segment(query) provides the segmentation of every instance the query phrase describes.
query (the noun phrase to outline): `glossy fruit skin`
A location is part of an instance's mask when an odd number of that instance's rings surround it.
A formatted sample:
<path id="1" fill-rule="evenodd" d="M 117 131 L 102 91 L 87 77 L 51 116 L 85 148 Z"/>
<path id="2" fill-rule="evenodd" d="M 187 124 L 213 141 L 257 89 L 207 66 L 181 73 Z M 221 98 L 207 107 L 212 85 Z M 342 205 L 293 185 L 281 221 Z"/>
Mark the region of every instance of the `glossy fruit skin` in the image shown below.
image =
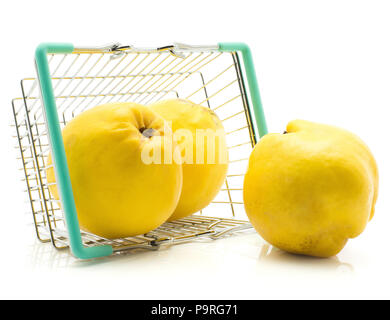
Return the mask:
<path id="1" fill-rule="evenodd" d="M 174 135 L 180 131 L 177 130 L 185 129 L 191 131 L 193 143 L 196 141 L 196 133 L 198 129 L 209 130 L 213 132 L 222 132 L 218 139 L 215 139 L 215 163 L 210 163 L 207 159 L 208 154 L 207 147 L 209 142 L 205 141 L 204 163 L 200 164 L 196 163 L 196 143 L 193 144 L 193 163 L 183 162 L 183 184 L 181 196 L 177 207 L 173 214 L 169 220 L 174 220 L 188 216 L 201 210 L 207 206 L 215 197 L 218 193 L 225 180 L 228 167 L 228 153 L 225 136 L 222 123 L 214 112 L 207 108 L 183 99 L 171 99 L 157 102 L 149 106 L 150 108 L 161 116 L 171 124 L 172 130 Z M 186 140 L 177 139 L 178 146 L 183 146 Z"/>
<path id="2" fill-rule="evenodd" d="M 367 146 L 355 135 L 343 129 L 301 120 L 296 120 L 289 123 L 285 134 L 269 134 L 263 137 L 255 147 L 250 157 L 248 170 L 244 180 L 244 202 L 247 215 L 257 231 L 264 239 L 276 247 L 292 253 L 321 257 L 330 257 L 340 252 L 350 238 L 356 237 L 363 232 L 368 222 L 373 218 L 378 191 L 378 169 L 374 158 Z"/>
<path id="3" fill-rule="evenodd" d="M 62 132 L 67 159 L 80 227 L 84 230 L 109 239 L 133 236 L 146 233 L 158 227 L 170 217 L 177 205 L 180 195 L 182 184 L 182 166 L 175 163 L 167 164 L 145 164 L 141 156 L 142 149 L 150 144 L 160 148 L 164 154 L 164 147 L 159 136 L 146 137 L 140 132 L 141 128 L 150 128 L 158 132 L 160 136 L 164 136 L 164 121 L 148 108 L 134 103 L 112 103 L 98 106 L 81 113 L 66 125 Z M 49 183 L 55 182 L 54 168 L 48 168 L 47 173 L 47 179 Z M 50 192 L 58 200 L 58 191 L 56 185 L 51 185 Z"/>

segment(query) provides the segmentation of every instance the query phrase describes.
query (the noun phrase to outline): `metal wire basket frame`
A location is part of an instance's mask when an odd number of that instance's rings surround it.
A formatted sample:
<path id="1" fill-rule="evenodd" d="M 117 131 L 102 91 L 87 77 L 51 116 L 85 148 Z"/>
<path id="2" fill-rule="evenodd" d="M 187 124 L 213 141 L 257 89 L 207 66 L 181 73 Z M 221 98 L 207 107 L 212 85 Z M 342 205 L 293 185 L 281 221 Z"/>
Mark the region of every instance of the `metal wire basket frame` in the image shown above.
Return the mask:
<path id="1" fill-rule="evenodd" d="M 250 153 L 256 143 L 267 131 L 251 54 L 249 47 L 241 43 L 223 43 L 213 46 L 193 46 L 178 44 L 157 48 L 137 48 L 115 44 L 99 47 L 75 47 L 71 44 L 48 43 L 38 46 L 35 56 L 36 67 L 38 77 L 25 78 L 21 81 L 22 97 L 12 100 L 17 142 L 32 213 L 37 237 L 41 242 L 51 242 L 57 249 L 69 248 L 76 257 L 86 259 L 104 256 L 130 249 L 141 248 L 154 250 L 167 243 L 173 244 L 205 237 L 216 239 L 235 232 L 251 229 L 243 208 L 242 191 L 243 178 Z M 225 127 L 229 152 L 229 170 L 224 186 L 212 203 L 198 214 L 172 222 L 167 222 L 155 230 L 140 236 L 111 240 L 80 230 L 77 217 L 61 132 L 66 123 L 82 111 L 99 104 L 118 101 L 131 101 L 147 105 L 152 102 L 172 97 L 189 99 L 210 108 L 219 116 Z M 48 152 L 52 153 L 61 203 L 50 194 L 46 177 Z M 242 70 L 241 61 L 245 64 Z"/>

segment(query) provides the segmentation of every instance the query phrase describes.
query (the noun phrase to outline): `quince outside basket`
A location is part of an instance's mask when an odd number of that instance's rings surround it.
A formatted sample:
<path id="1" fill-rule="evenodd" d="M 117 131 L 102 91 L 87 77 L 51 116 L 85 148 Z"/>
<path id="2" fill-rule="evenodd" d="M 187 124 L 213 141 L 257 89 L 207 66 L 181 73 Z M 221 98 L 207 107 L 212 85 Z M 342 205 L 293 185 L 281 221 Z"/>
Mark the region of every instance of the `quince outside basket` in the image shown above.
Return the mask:
<path id="1" fill-rule="evenodd" d="M 242 193 L 244 176 L 250 152 L 256 143 L 267 131 L 251 54 L 249 47 L 242 43 L 222 43 L 212 46 L 194 46 L 178 44 L 157 48 L 138 48 L 116 44 L 99 47 L 76 47 L 71 44 L 49 43 L 39 45 L 35 54 L 37 77 L 24 78 L 21 82 L 22 97 L 12 99 L 17 142 L 32 213 L 37 237 L 41 242 L 51 242 L 56 249 L 69 248 L 77 258 L 86 259 L 100 257 L 137 248 L 156 250 L 162 245 L 179 243 L 205 237 L 216 239 L 225 235 L 251 229 L 244 210 Z M 110 240 L 80 230 L 74 201 L 61 132 L 66 123 L 82 111 L 97 105 L 110 102 L 134 102 L 147 105 L 158 100 L 181 97 L 210 108 L 218 115 L 224 125 L 229 152 L 229 169 L 225 183 L 215 200 L 200 213 L 175 221 L 167 222 L 152 232 L 134 237 Z M 52 153 L 62 205 L 50 195 L 46 176 L 48 152 Z"/>

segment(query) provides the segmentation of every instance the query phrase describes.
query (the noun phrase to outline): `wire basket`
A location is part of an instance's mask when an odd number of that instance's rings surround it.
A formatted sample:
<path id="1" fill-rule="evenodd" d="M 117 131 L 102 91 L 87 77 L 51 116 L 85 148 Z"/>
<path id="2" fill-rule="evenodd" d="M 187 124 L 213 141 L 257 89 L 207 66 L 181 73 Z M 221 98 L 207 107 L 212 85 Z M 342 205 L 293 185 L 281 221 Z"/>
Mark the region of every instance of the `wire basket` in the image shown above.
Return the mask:
<path id="1" fill-rule="evenodd" d="M 58 249 L 70 247 L 75 256 L 81 258 L 93 258 L 137 248 L 156 250 L 163 244 L 173 244 L 205 237 L 215 239 L 231 234 L 251 229 L 244 210 L 242 194 L 243 180 L 250 152 L 260 137 L 267 132 L 250 50 L 244 43 L 224 43 L 214 46 L 192 46 L 180 44 L 158 48 L 138 48 L 116 44 L 100 47 L 75 47 L 70 44 L 40 44 L 36 51 L 35 58 L 38 77 L 24 78 L 21 82 L 22 97 L 12 100 L 17 142 L 20 150 L 20 156 L 37 237 L 41 242 L 50 242 Z M 61 133 L 61 129 L 76 115 L 91 107 L 110 102 L 134 102 L 146 105 L 167 98 L 184 98 L 212 109 L 222 121 L 226 134 L 229 153 L 229 169 L 225 183 L 220 192 L 211 204 L 200 212 L 189 217 L 166 223 L 149 233 L 133 237 L 110 240 L 80 230 L 77 218 Z M 50 194 L 46 177 L 47 157 L 50 151 L 53 156 L 58 186 L 61 193 L 61 204 Z M 244 61 L 244 70 L 240 65 Z"/>

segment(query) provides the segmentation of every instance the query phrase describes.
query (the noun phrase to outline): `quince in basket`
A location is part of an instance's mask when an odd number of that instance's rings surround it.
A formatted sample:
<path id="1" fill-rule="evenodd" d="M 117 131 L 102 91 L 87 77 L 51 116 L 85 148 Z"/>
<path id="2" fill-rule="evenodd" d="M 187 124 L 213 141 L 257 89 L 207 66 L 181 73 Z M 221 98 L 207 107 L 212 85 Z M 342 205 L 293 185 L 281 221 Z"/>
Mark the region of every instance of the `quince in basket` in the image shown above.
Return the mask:
<path id="1" fill-rule="evenodd" d="M 375 160 L 369 149 L 356 135 L 339 128 L 300 120 L 289 122 L 285 134 L 268 134 L 261 139 L 250 156 L 249 167 L 244 180 L 244 201 L 247 214 L 251 222 L 262 237 L 276 247 L 292 253 L 321 257 L 333 256 L 340 252 L 350 238 L 356 237 L 363 232 L 368 221 L 372 219 L 378 191 L 378 172 Z"/>
<path id="2" fill-rule="evenodd" d="M 79 114 L 66 125 L 62 132 L 75 202 L 80 225 L 82 229 L 106 238 L 116 238 L 132 236 L 148 232 L 158 227 L 170 217 L 178 203 L 182 185 L 182 165 L 175 162 L 145 163 L 145 153 L 153 152 L 166 153 L 163 137 L 170 133 L 170 128 L 166 127 L 163 119 L 148 108 L 134 103 L 113 103 L 98 106 Z M 50 184 L 55 182 L 54 169 L 50 167 L 47 171 L 47 179 Z M 56 185 L 51 185 L 50 190 L 55 199 L 59 198 L 58 190 Z M 176 148 L 171 147 L 168 152 L 175 152 Z M 51 160 L 49 155 L 49 165 Z"/>
<path id="3" fill-rule="evenodd" d="M 181 153 L 183 170 L 183 186 L 179 202 L 174 212 L 168 220 L 174 220 L 188 216 L 201 210 L 207 206 L 216 196 L 225 180 L 228 167 L 228 153 L 225 134 L 222 123 L 215 113 L 210 109 L 183 99 L 170 99 L 150 105 L 150 108 L 169 122 L 172 128 L 174 136 L 173 140 L 177 143 Z"/>

